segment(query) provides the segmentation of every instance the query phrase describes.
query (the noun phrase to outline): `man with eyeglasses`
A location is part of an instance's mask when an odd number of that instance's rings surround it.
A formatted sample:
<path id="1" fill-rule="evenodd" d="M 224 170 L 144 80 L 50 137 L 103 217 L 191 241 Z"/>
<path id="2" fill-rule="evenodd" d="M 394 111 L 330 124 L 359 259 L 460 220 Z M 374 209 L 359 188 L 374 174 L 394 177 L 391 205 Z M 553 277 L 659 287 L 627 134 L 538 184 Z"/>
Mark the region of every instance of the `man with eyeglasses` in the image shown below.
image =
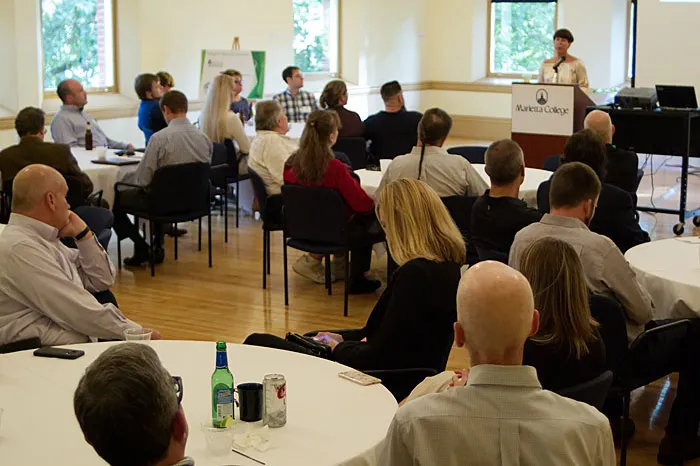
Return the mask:
<path id="1" fill-rule="evenodd" d="M 310 113 L 319 109 L 316 99 L 312 93 L 302 90 L 304 83 L 304 78 L 300 68 L 293 66 L 289 66 L 283 71 L 282 75 L 283 79 L 287 85 L 287 89 L 272 98 L 281 105 L 290 123 L 291 122 L 298 122 L 305 123 Z"/>
<path id="2" fill-rule="evenodd" d="M 136 343 L 123 343 L 108 348 L 89 366 L 80 381 L 74 395 L 74 411 L 86 440 L 105 461 L 112 466 L 124 466 L 138 464 L 147 464 L 157 466 L 194 466 L 194 460 L 184 455 L 189 430 L 182 405 L 183 386 L 181 378 L 171 376 L 161 363 L 156 353 L 150 346 Z"/>

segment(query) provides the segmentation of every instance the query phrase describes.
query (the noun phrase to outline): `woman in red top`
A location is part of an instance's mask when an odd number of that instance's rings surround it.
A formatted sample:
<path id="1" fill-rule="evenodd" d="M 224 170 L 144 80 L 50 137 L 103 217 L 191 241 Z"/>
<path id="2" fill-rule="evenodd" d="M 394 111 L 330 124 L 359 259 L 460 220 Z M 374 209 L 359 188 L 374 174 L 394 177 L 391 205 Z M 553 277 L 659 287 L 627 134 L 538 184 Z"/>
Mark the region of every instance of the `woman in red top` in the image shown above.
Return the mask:
<path id="1" fill-rule="evenodd" d="M 377 280 L 370 280 L 365 277 L 365 272 L 369 270 L 371 261 L 371 246 L 377 235 L 369 233 L 370 230 L 381 231 L 374 217 L 374 202 L 364 191 L 357 180 L 352 177 L 348 167 L 335 158 L 331 148 L 337 140 L 340 123 L 338 115 L 334 111 L 318 110 L 310 114 L 300 141 L 299 148 L 287 161 L 284 172 L 284 180 L 285 184 L 331 188 L 339 191 L 347 206 L 348 216 L 355 214 L 366 214 L 371 218 L 363 223 L 368 225 L 367 231 L 361 232 L 352 241 L 351 251 L 352 257 L 351 264 L 349 293 L 357 294 L 375 292 L 382 284 Z M 318 283 L 325 283 L 325 275 L 322 260 L 323 256 L 310 254 L 301 257 L 292 267 L 295 272 Z M 333 269 L 334 278 L 343 278 L 345 265 L 342 258 L 334 258 Z"/>

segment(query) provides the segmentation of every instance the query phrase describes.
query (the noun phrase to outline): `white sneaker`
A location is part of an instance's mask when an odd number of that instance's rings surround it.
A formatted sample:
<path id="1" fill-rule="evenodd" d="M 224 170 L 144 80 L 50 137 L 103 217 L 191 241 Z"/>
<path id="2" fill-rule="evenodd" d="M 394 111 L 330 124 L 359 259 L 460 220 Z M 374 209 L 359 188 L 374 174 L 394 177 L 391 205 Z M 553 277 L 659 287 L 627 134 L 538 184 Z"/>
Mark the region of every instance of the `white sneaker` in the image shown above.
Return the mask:
<path id="1" fill-rule="evenodd" d="M 334 282 L 337 280 L 344 280 L 346 272 L 346 262 L 344 256 L 334 256 L 332 261 L 332 265 L 331 269 L 332 273 L 332 278 Z"/>
<path id="2" fill-rule="evenodd" d="M 325 284 L 325 270 L 322 261 L 317 261 L 309 255 L 305 254 L 297 260 L 293 266 L 293 270 L 298 274 L 319 284 Z"/>

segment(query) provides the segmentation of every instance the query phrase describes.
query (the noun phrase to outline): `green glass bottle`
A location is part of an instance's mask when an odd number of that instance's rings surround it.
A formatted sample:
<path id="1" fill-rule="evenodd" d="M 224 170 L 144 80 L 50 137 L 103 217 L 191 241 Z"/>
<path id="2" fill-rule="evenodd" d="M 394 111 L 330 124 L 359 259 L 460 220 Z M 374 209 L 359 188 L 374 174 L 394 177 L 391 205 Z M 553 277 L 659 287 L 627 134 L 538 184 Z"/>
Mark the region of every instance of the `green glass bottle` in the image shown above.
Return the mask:
<path id="1" fill-rule="evenodd" d="M 233 376 L 228 367 L 227 352 L 226 342 L 220 341 L 216 345 L 216 368 L 213 373 L 211 378 L 212 396 L 212 424 L 216 427 L 226 427 L 232 425 L 234 419 L 234 403 Z"/>

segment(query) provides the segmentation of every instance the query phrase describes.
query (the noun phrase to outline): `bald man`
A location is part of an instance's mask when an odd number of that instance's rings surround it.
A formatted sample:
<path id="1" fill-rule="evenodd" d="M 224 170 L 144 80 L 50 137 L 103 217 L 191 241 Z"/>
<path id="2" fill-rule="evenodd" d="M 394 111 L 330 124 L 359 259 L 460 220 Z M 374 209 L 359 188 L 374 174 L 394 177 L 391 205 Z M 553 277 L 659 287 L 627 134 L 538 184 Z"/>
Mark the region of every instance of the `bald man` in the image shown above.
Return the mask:
<path id="1" fill-rule="evenodd" d="M 457 294 L 458 322 L 454 324 L 456 345 L 466 347 L 471 363 L 466 385 L 411 401 L 400 408 L 391 424 L 385 442 L 380 448 L 378 464 L 402 466 L 411 464 L 448 466 L 465 464 L 494 465 L 613 465 L 617 462 L 608 420 L 594 408 L 542 389 L 535 368 L 522 365 L 525 340 L 538 331 L 539 313 L 535 310 L 531 287 L 523 275 L 501 263 L 487 261 L 470 268 L 461 279 Z"/>
<path id="2" fill-rule="evenodd" d="M 60 82 L 57 88 L 57 93 L 62 102 L 60 109 L 52 119 L 50 127 L 53 140 L 60 144 L 66 144 L 72 147 L 85 147 L 85 135 L 88 121 L 90 123 L 94 147 L 105 146 L 112 149 L 119 149 L 134 150 L 133 145 L 108 138 L 94 118 L 83 110 L 87 102 L 87 93 L 80 82 L 71 79 Z"/>
<path id="3" fill-rule="evenodd" d="M 122 339 L 124 329 L 141 327 L 126 318 L 114 304 L 102 304 L 91 294 L 107 290 L 114 283 L 115 269 L 107 255 L 83 220 L 71 210 L 65 198 L 68 190 L 65 180 L 58 171 L 45 165 L 36 164 L 23 168 L 14 179 L 11 217 L 0 238 L 0 345 L 38 336 L 44 346 L 89 342 L 91 338 Z M 69 249 L 60 242 L 59 238 L 74 238 L 78 249 Z"/>
<path id="4" fill-rule="evenodd" d="M 639 161 L 636 153 L 620 149 L 613 145 L 613 137 L 615 133 L 615 127 L 612 122 L 608 113 L 600 110 L 594 110 L 588 114 L 584 122 L 585 129 L 591 129 L 605 142 L 607 149 L 607 174 L 605 178 L 605 183 L 614 185 L 634 195 L 636 205 L 637 176 Z"/>

